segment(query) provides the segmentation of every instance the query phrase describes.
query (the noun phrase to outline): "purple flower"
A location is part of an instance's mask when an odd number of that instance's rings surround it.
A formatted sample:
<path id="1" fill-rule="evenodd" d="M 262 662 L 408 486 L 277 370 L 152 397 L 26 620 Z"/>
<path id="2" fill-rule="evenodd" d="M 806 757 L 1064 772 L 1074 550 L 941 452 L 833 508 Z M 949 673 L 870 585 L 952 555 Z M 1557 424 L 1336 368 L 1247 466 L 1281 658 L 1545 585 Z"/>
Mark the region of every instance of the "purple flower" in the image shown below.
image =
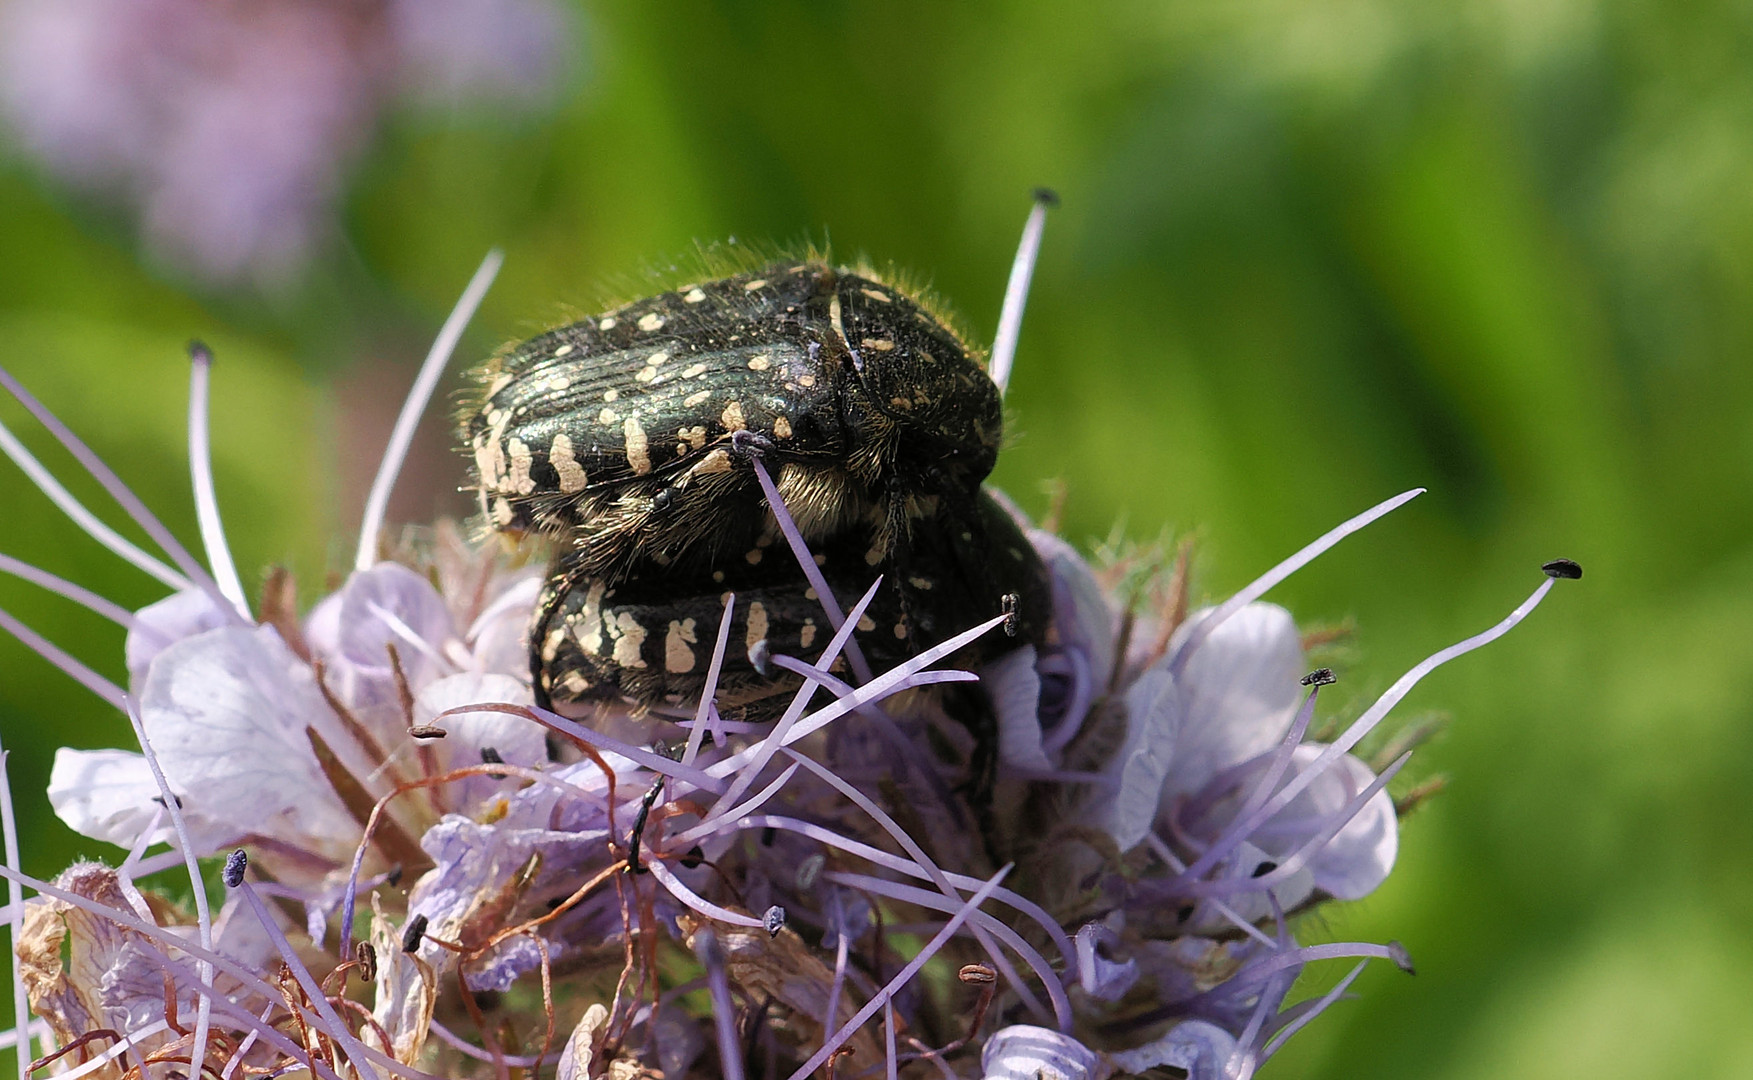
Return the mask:
<path id="1" fill-rule="evenodd" d="M 61 751 L 49 796 L 69 825 L 129 850 L 117 868 L 75 867 L 76 889 L 4 873 L 43 894 L 30 904 L 29 997 L 64 1045 L 107 1025 L 152 1049 L 172 1047 L 166 994 L 196 1021 L 176 1050 L 221 1070 L 311 1068 L 328 1080 L 379 1069 L 477 1075 L 557 1064 L 567 1078 L 713 1070 L 737 1080 L 749 1054 L 800 1079 L 824 1067 L 1025 1080 L 1091 1080 L 1170 1067 L 1194 1077 L 1242 1080 L 1342 994 L 1370 959 L 1411 967 L 1397 943 L 1298 944 L 1292 917 L 1328 900 L 1367 896 L 1394 867 L 1399 827 L 1387 787 L 1406 755 L 1376 773 L 1352 753 L 1426 673 L 1514 627 L 1552 587 L 1550 578 L 1502 623 L 1419 663 L 1330 743 L 1307 738 L 1329 672 L 1307 673 L 1293 618 L 1262 595 L 1332 545 L 1416 495 L 1410 491 L 1344 523 L 1221 604 L 1133 639 L 1090 565 L 1057 536 L 1031 531 L 1053 583 L 1052 629 L 1042 646 L 1014 649 L 980 675 L 997 722 L 999 786 L 990 802 L 974 803 L 963 770 L 971 737 L 936 686 L 977 676 L 936 666 L 1000 626 L 1002 616 L 972 627 L 888 671 L 869 671 L 852 635 L 877 588 L 850 605 L 830 593 L 755 444 L 741 446 L 834 633 L 815 655 L 767 657 L 804 681 L 777 721 L 735 722 L 717 714 L 712 677 L 691 716 L 603 707 L 580 721 L 534 707 L 524 643 L 542 572 L 472 548 L 443 526 L 389 560 L 378 558 L 383 509 L 417 412 L 497 261 L 489 260 L 433 349 L 374 484 L 353 574 L 301 621 L 286 611 L 255 621 L 228 553 L 204 455 L 205 353 L 196 352 L 192 446 L 206 566 L 193 559 L 86 447 L 2 370 L 0 378 L 163 546 L 168 564 L 106 531 L 0 427 L 0 446 L 95 536 L 173 591 L 136 614 L 11 559 L 0 565 L 127 625 L 128 693 L 0 612 L 3 625 L 131 717 L 141 750 Z M 174 864 L 189 871 L 198 909 L 193 922 L 161 926 L 138 882 Z M 1356 964 L 1330 993 L 1286 1008 L 1288 990 L 1308 965 L 1342 959 Z M 231 848 L 222 910 L 209 913 L 197 858 Z M 497 992 L 510 1027 L 478 1023 L 476 995 Z M 374 984 L 369 1023 L 341 986 L 351 977 Z M 284 1033 L 294 1027 L 325 1050 L 314 1064 Z M 1021 303 L 1007 302 L 1004 341 L 1013 343 Z M 63 947 L 91 961 L 57 977 Z M 542 1034 L 519 1046 L 500 1043 L 503 1030 Z M 298 923 L 270 898 L 304 905 Z M 354 943 L 362 893 L 367 941 Z M 721 628 L 710 673 L 730 646 Z"/>
<path id="2" fill-rule="evenodd" d="M 470 97 L 534 105 L 556 84 L 570 30 L 567 13 L 551 0 L 396 0 L 381 4 L 353 4 L 330 0 L 264 0 L 247 4 L 181 0 L 140 0 L 119 5 L 97 0 L 16 0 L 0 8 L 0 108 L 26 147 L 53 172 L 81 186 L 112 192 L 135 209 L 151 255 L 213 282 L 275 283 L 288 277 L 326 238 L 347 168 L 369 139 L 380 112 L 396 97 L 445 105 Z"/>

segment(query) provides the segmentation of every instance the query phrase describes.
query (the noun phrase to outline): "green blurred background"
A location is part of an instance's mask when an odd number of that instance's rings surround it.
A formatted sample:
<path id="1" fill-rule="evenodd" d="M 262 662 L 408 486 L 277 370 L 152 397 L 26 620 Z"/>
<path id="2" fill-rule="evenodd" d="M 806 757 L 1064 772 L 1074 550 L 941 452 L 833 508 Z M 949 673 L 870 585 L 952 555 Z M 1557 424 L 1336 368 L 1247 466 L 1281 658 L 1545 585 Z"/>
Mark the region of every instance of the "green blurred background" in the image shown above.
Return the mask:
<path id="1" fill-rule="evenodd" d="M 363 493 L 398 401 L 430 336 L 486 249 L 503 245 L 508 261 L 463 349 L 470 358 L 614 292 L 701 241 L 819 239 L 921 272 L 989 339 L 1032 185 L 1055 186 L 1065 205 L 1051 217 L 1009 400 L 1013 436 L 994 480 L 1038 513 L 1049 478 L 1067 483 L 1069 537 L 1196 531 L 1202 593 L 1221 597 L 1343 518 L 1413 484 L 1431 492 L 1303 571 L 1272 595 L 1308 624 L 1355 622 L 1358 631 L 1333 712 L 1350 715 L 1414 661 L 1499 619 L 1539 581 L 1538 564 L 1563 554 L 1587 568 L 1509 638 L 1430 677 L 1404 709 L 1452 713 L 1453 725 L 1413 761 L 1416 777 L 1449 774 L 1450 790 L 1405 823 L 1400 865 L 1384 889 L 1302 926 L 1311 939 L 1401 939 L 1419 963 L 1415 979 L 1381 965 L 1266 1069 L 1269 1077 L 1753 1076 L 1753 797 L 1753 192 L 1753 18 L 1744 5 L 1527 0 L 1168 3 L 798 3 L 596 4 L 574 11 L 558 90 L 536 109 L 388 107 L 345 175 L 333 236 L 297 275 L 270 288 L 203 282 L 141 252 L 134 221 L 120 204 L 65 184 L 16 141 L 0 144 L 0 359 L 86 436 L 187 542 L 196 542 L 185 450 L 186 338 L 214 346 L 216 480 L 246 582 L 274 562 L 297 568 L 307 597 L 350 562 Z M 0 715 L 30 871 L 51 875 L 76 853 L 116 857 L 60 827 L 40 796 L 55 746 L 128 745 L 124 721 L 9 639 L 0 644 Z M 74 530 L 8 466 L 0 470 L 5 550 L 138 607 L 160 591 Z M 0 603 L 113 678 L 124 677 L 116 629 L 6 580 Z M 461 508 L 444 409 L 430 418 L 395 515 L 410 521 Z M 9 401 L 0 415 L 65 476 L 71 467 Z"/>

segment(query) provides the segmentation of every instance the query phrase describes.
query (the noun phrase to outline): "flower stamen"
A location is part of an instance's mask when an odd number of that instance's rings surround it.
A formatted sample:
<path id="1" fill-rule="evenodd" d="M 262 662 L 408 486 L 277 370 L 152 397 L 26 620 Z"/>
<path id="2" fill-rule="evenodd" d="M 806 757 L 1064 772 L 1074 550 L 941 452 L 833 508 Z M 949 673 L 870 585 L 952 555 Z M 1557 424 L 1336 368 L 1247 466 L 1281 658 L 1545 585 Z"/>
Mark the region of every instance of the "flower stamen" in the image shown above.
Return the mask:
<path id="1" fill-rule="evenodd" d="M 398 416 L 383 457 L 368 494 L 355 561 L 355 570 L 367 570 L 377 562 L 378 539 L 384 523 L 390 495 L 412 442 L 417 425 L 450 357 L 467 325 L 490 287 L 503 261 L 503 252 L 497 248 L 490 250 L 474 274 L 435 338 Z"/>

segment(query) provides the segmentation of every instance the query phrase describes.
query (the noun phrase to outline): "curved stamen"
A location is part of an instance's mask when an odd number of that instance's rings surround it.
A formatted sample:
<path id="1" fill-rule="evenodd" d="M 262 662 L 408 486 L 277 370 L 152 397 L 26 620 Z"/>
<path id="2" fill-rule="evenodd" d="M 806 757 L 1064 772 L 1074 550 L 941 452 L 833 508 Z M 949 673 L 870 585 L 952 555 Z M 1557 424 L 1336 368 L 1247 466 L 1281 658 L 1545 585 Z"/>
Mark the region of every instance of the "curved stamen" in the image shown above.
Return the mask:
<path id="1" fill-rule="evenodd" d="M 642 864 L 652 875 L 674 898 L 709 919 L 750 929 L 765 929 L 763 920 L 732 911 L 712 903 L 699 896 L 678 879 L 661 860 L 652 859 Z"/>
<path id="2" fill-rule="evenodd" d="M 383 526 L 390 495 L 411 444 L 418 422 L 464 330 L 494 279 L 503 261 L 503 252 L 495 248 L 487 254 L 442 326 L 429 351 L 399 414 L 367 499 L 355 563 L 355 570 L 369 569 L 376 561 L 378 536 Z"/>
<path id="3" fill-rule="evenodd" d="M 123 709 L 125 696 L 120 687 L 71 656 L 4 610 L 0 608 L 0 629 L 5 630 L 74 679 L 118 709 Z"/>
<path id="4" fill-rule="evenodd" d="M 1170 670 L 1178 677 L 1195 651 L 1214 630 L 1232 615 L 1348 536 L 1358 531 L 1423 493 L 1427 489 L 1415 488 L 1389 499 L 1342 523 L 1297 552 L 1242 589 L 1200 621 L 1193 629 L 1170 660 Z"/>
<path id="5" fill-rule="evenodd" d="M 27 1066 L 33 1056 L 29 1053 L 30 1001 L 22 976 L 19 948 L 23 939 L 24 897 L 21 886 L 16 879 L 8 877 L 8 926 L 12 946 L 9 950 L 14 1001 L 15 1027 L 20 1043 L 15 1054 L 19 1080 L 30 1080 Z M 8 765 L 10 753 L 0 746 L 0 841 L 3 845 L 5 866 L 16 873 L 22 868 L 17 835 L 15 810 L 11 796 Z"/>
<path id="6" fill-rule="evenodd" d="M 220 591 L 247 621 L 250 615 L 248 603 L 224 534 L 212 471 L 209 422 L 209 396 L 212 355 L 204 344 L 197 342 L 190 345 L 191 372 L 188 427 L 191 479 L 199 528 L 210 569 Z"/>
<path id="7" fill-rule="evenodd" d="M 145 760 L 159 789 L 163 808 L 167 811 L 185 858 L 196 910 L 198 935 L 202 948 L 211 951 L 214 947 L 211 915 L 203 876 L 199 868 L 178 797 L 171 788 L 147 736 L 141 715 L 130 697 L 124 701 L 125 710 Z M 211 1012 L 208 995 L 203 993 L 197 1007 L 196 1025 L 191 1050 L 191 1069 L 196 1076 L 203 1072 Z M 201 987 L 213 986 L 213 967 L 205 960 L 196 962 L 197 978 Z"/>
<path id="8" fill-rule="evenodd" d="M 64 514 L 90 536 L 112 552 L 174 590 L 182 591 L 192 587 L 192 583 L 172 568 L 124 538 L 102 522 L 67 491 L 4 425 L 0 423 L 0 448 Z"/>
<path id="9" fill-rule="evenodd" d="M 932 957 L 942 948 L 1009 873 L 1013 864 L 1006 864 L 962 905 L 945 925 L 895 977 L 874 996 L 814 1054 L 787 1079 L 802 1080 L 813 1073 L 901 988 L 905 986 Z"/>
<path id="10" fill-rule="evenodd" d="M 136 622 L 134 614 L 121 606 L 78 585 L 12 557 L 0 553 L 0 572 L 13 575 L 69 599 L 125 628 L 133 628 Z"/>
<path id="11" fill-rule="evenodd" d="M 959 901 L 961 897 L 949 878 L 928 855 L 920 844 L 887 813 L 866 795 L 829 769 L 813 759 L 788 748 L 784 752 L 834 788 L 863 811 L 897 842 L 910 858 L 928 874 L 932 884 L 950 901 Z M 982 947 L 1002 971 L 1014 972 L 983 925 L 977 922 L 971 924 L 972 931 Z M 1057 1022 L 1063 1031 L 1069 1031 L 1071 1020 L 1069 1009 L 1061 995 L 1053 998 Z M 1013 978 L 1012 983 L 1021 995 L 1025 992 L 1023 983 Z M 1055 984 L 1048 987 L 1051 995 Z"/>
<path id="12" fill-rule="evenodd" d="M 9 392 L 62 444 L 172 560 L 187 578 L 211 597 L 220 611 L 233 612 L 232 608 L 208 573 L 189 553 L 170 531 L 95 453 L 33 395 L 4 367 L 0 367 L 0 386 Z"/>
<path id="13" fill-rule="evenodd" d="M 685 765 L 692 765 L 702 745 L 707 725 L 706 721 L 716 690 L 728 642 L 735 602 L 734 592 L 725 597 L 725 607 L 698 707 L 681 762 Z"/>
<path id="14" fill-rule="evenodd" d="M 759 773 L 786 743 L 792 730 L 802 716 L 814 692 L 815 684 L 806 681 L 771 732 L 752 747 L 754 755 L 741 769 L 706 821 L 722 816 L 719 806 L 729 809 L 753 783 Z M 841 619 L 836 625 L 836 631 L 823 654 L 823 664 L 830 663 L 850 640 L 852 629 L 876 595 L 883 579 L 879 576 L 854 608 L 851 619 Z M 814 566 L 806 552 L 799 560 Z"/>
<path id="15" fill-rule="evenodd" d="M 1001 393 L 1005 392 L 1012 367 L 1029 290 L 1042 238 L 1047 210 L 1058 205 L 1058 196 L 1047 188 L 1037 188 L 1034 194 L 1035 201 L 1027 220 L 1008 280 L 989 365 L 989 374 Z"/>
<path id="16" fill-rule="evenodd" d="M 716 818 L 702 821 L 670 838 L 671 843 L 677 846 L 697 841 L 724 828 L 727 819 L 733 821 L 748 816 L 756 811 L 782 789 L 802 766 L 794 762 L 758 793 Z M 728 795 L 722 801 L 728 800 Z"/>
<path id="17" fill-rule="evenodd" d="M 802 719 L 783 740 L 783 745 L 790 745 L 810 735 L 864 704 L 876 701 L 915 685 L 917 675 L 931 664 L 950 655 L 1002 624 L 1008 616 L 1000 615 L 969 629 L 885 672 L 856 690 Z M 707 768 L 706 774 L 716 779 L 739 769 L 759 752 L 759 745 L 745 748 Z"/>
<path id="18" fill-rule="evenodd" d="M 716 939 L 710 929 L 703 929 L 696 934 L 695 952 L 707 972 L 713 1009 L 718 1050 L 721 1062 L 721 1074 L 724 1080 L 743 1080 L 743 1065 L 741 1048 L 736 1029 L 735 1009 L 729 988 L 725 963 Z"/>
<path id="19" fill-rule="evenodd" d="M 1500 622 L 1487 630 L 1437 652 L 1415 666 L 1400 678 L 1333 743 L 1327 746 L 1313 762 L 1293 776 L 1280 791 L 1248 815 L 1237 818 L 1199 861 L 1221 859 L 1241 839 L 1251 834 L 1279 812 L 1379 724 L 1394 707 L 1428 674 L 1449 661 L 1492 642 L 1512 629 L 1538 606 L 1557 579 L 1548 576 L 1527 599 Z"/>
<path id="20" fill-rule="evenodd" d="M 757 453 L 749 452 L 749 458 L 769 505 L 794 556 L 818 596 L 818 600 L 836 633 L 836 640 L 841 640 L 839 635 L 846 620 L 841 609 L 776 486 Z M 851 639 L 849 630 L 843 641 L 849 663 L 861 683 L 868 683 L 872 677 L 872 672 L 856 642 Z M 849 624 L 855 626 L 858 620 L 854 617 Z"/>
<path id="21" fill-rule="evenodd" d="M 977 925 L 992 933 L 1029 966 L 1053 1000 L 1055 1014 L 1069 1020 L 1070 1006 L 1060 979 L 1040 952 L 1029 945 L 1020 935 L 993 916 L 977 912 L 970 919 L 970 929 Z M 961 901 L 931 891 L 862 874 L 839 871 L 824 871 L 824 878 L 837 884 L 944 912 L 954 912 Z M 995 958 L 1006 978 L 1033 1011 L 1043 1012 L 1016 971 L 999 953 Z"/>
<path id="22" fill-rule="evenodd" d="M 1270 1058 L 1297 1032 L 1339 999 L 1367 966 L 1368 960 L 1362 960 L 1327 993 L 1312 1003 L 1305 1002 L 1298 1005 L 1298 1013 L 1280 1028 L 1265 1045 L 1260 1055 L 1262 1061 Z"/>
<path id="23" fill-rule="evenodd" d="M 255 915 L 261 927 L 326 1025 L 326 1032 L 337 1041 L 360 1078 L 377 1078 L 377 1072 L 369 1067 L 371 1055 L 336 1012 L 327 995 L 293 948 L 264 902 L 256 893 L 251 882 L 243 880 L 237 886 Z"/>

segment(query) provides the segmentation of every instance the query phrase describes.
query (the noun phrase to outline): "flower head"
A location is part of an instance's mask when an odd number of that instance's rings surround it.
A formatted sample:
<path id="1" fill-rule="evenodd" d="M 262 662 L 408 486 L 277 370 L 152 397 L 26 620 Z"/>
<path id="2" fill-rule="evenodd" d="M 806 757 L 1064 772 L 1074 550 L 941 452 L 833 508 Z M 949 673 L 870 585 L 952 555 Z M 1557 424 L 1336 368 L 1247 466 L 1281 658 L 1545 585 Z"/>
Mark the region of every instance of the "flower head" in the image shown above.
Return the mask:
<path id="1" fill-rule="evenodd" d="M 804 681 L 778 720 L 730 721 L 713 702 L 736 597 L 727 595 L 705 693 L 691 714 L 562 716 L 533 704 L 525 642 L 542 571 L 441 527 L 379 559 L 380 518 L 407 433 L 496 261 L 489 261 L 434 349 L 375 484 L 354 573 L 301 618 L 274 598 L 252 611 L 230 562 L 204 462 L 205 354 L 196 354 L 192 442 L 206 566 L 184 552 L 93 455 L 7 375 L 0 376 L 162 542 L 171 561 L 116 547 L 174 589 L 164 600 L 130 614 L 29 567 L 4 565 L 128 624 L 128 690 L 110 684 L 7 617 L 5 624 L 131 717 L 140 751 L 61 751 L 50 800 L 73 828 L 128 850 L 116 868 L 81 864 L 52 884 L 5 872 L 39 896 L 12 911 L 29 1000 L 61 1049 L 121 1076 L 122 1061 L 203 1061 L 222 1072 L 306 1068 L 328 1079 L 555 1067 L 563 1077 L 741 1075 L 747 1058 L 799 1080 L 820 1070 L 1090 1080 L 1170 1066 L 1197 1077 L 1245 1077 L 1346 989 L 1369 958 L 1410 966 L 1398 944 L 1298 944 L 1294 919 L 1320 903 L 1369 894 L 1394 867 L 1398 819 L 1385 787 L 1406 756 L 1377 771 L 1351 752 L 1429 670 L 1506 632 L 1545 596 L 1550 579 L 1500 625 L 1425 660 L 1330 743 L 1308 737 L 1326 671 L 1309 672 L 1292 616 L 1260 597 L 1293 570 L 1418 493 L 1406 493 L 1344 523 L 1223 603 L 1187 614 L 1184 572 L 1161 582 L 1172 601 L 1154 618 L 1129 610 L 1067 542 L 1028 526 L 1053 583 L 1052 632 L 973 673 L 938 666 L 1007 618 L 981 622 L 887 671 L 866 670 L 853 632 L 871 598 L 832 597 L 754 445 L 742 447 L 835 632 L 815 655 L 765 657 Z M 988 801 L 969 776 L 968 732 L 943 684 L 977 682 L 997 731 L 997 781 Z M 1309 964 L 1348 957 L 1358 964 L 1327 996 L 1286 1006 L 1293 982 Z M 196 880 L 194 918 L 153 899 L 138 883 L 175 865 Z M 199 860 L 230 850 L 220 911 L 207 910 Z M 1014 342 L 1021 301 L 1007 305 L 1005 341 Z M 346 990 L 350 978 L 368 983 L 369 1008 Z"/>

